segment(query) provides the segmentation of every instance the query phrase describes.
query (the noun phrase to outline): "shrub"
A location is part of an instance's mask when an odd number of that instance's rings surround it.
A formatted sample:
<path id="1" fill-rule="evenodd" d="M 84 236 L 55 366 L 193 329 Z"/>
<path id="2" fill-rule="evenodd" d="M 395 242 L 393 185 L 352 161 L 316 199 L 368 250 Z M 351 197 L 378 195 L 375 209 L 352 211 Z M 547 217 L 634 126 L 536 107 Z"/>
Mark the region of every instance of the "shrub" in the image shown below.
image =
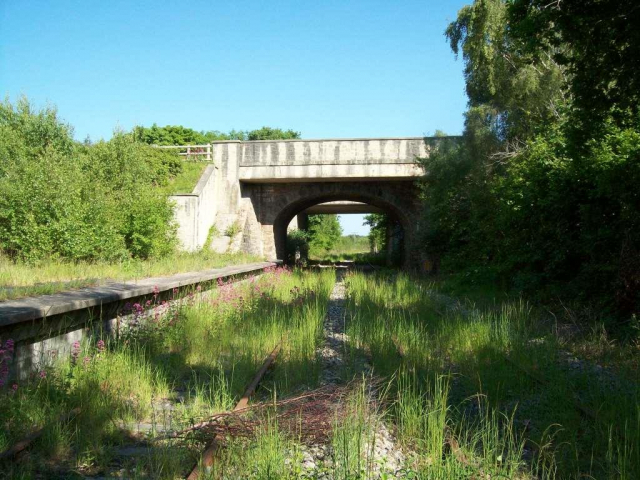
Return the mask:
<path id="1" fill-rule="evenodd" d="M 241 230 L 241 227 L 238 221 L 235 221 L 235 222 L 228 226 L 225 231 L 225 236 L 228 236 L 232 238 L 239 234 Z"/>
<path id="2" fill-rule="evenodd" d="M 8 101 L 0 103 L 0 251 L 12 257 L 34 261 L 49 257 L 108 260 L 166 254 L 175 245 L 175 227 L 172 223 L 172 208 L 166 196 L 155 187 L 166 184 L 168 178 L 180 170 L 178 155 L 158 151 L 134 141 L 130 134 L 116 132 L 112 140 L 91 145 L 81 145 L 73 140 L 71 128 L 58 119 L 56 110 L 48 107 L 35 113 L 26 99 L 20 99 L 15 106 Z"/>
<path id="3" fill-rule="evenodd" d="M 309 232 L 302 230 L 295 229 L 287 233 L 286 247 L 287 263 L 296 263 L 296 255 L 299 251 L 299 258 L 303 263 L 308 258 L 309 252 Z"/>

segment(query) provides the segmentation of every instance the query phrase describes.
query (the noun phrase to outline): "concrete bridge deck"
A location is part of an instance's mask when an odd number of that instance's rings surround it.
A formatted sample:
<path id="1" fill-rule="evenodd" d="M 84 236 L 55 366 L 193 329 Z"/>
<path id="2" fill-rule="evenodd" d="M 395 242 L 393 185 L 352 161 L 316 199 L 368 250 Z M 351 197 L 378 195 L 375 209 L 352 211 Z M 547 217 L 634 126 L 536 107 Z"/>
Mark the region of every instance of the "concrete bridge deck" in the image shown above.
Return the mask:
<path id="1" fill-rule="evenodd" d="M 422 170 L 416 163 L 416 158 L 429 156 L 430 144 L 422 137 L 405 137 L 403 138 L 292 140 L 284 140 L 216 142 L 212 143 L 212 155 L 215 162 L 223 163 L 235 155 L 239 169 L 238 177 L 241 182 L 263 183 L 298 181 L 338 181 L 376 179 L 410 179 L 422 175 Z"/>
<path id="2" fill-rule="evenodd" d="M 329 202 L 318 204 L 307 209 L 302 212 L 304 214 L 344 214 L 375 213 L 384 213 L 383 209 L 370 205 L 366 203 L 349 201 L 336 201 L 334 202 Z"/>

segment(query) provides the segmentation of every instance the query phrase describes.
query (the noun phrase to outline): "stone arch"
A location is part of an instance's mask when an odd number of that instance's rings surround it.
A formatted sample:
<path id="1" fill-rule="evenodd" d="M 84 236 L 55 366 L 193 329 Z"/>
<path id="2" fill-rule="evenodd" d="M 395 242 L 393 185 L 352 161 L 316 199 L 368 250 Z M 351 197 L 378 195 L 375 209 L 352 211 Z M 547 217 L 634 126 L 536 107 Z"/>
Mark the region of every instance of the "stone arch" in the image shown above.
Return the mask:
<path id="1" fill-rule="evenodd" d="M 294 217 L 308 208 L 323 203 L 337 201 L 355 201 L 378 207 L 398 221 L 402 228 L 403 232 L 410 229 L 410 221 L 406 214 L 392 204 L 375 196 L 344 193 L 346 194 L 328 194 L 316 196 L 305 197 L 287 206 L 276 218 L 273 225 L 273 232 L 277 258 L 284 259 L 286 254 L 286 243 L 287 227 L 289 223 Z"/>
<path id="2" fill-rule="evenodd" d="M 404 231 L 404 265 L 410 266 L 415 255 L 414 246 L 417 233 L 418 195 L 417 187 L 413 181 L 363 182 L 321 182 L 254 184 L 247 184 L 243 196 L 251 197 L 257 220 L 261 225 L 263 250 L 267 257 L 283 259 L 285 255 L 287 226 L 294 216 L 312 206 L 322 203 L 341 200 L 362 202 L 382 209 L 397 219 Z"/>

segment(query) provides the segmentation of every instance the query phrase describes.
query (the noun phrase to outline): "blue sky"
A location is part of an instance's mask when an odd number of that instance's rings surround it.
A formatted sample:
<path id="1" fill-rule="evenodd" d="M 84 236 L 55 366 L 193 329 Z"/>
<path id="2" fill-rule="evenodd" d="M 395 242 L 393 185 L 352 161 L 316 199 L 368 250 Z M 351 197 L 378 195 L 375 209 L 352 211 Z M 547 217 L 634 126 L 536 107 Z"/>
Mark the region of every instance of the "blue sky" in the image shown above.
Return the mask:
<path id="1" fill-rule="evenodd" d="M 369 231 L 369 227 L 363 225 L 364 219 L 365 214 L 345 214 L 343 215 L 338 215 L 339 220 L 341 225 L 343 229 L 343 235 L 348 235 L 352 234 L 361 235 L 367 235 Z"/>
<path id="2" fill-rule="evenodd" d="M 254 129 L 266 125 L 299 130 L 304 138 L 418 136 L 440 129 L 451 134 L 461 133 L 466 102 L 461 62 L 451 52 L 442 31 L 466 2 L 462 0 L 426 1 L 221 2 L 217 1 L 168 2 L 148 1 L 46 1 L 0 0 L 0 93 L 13 99 L 23 94 L 39 106 L 49 103 L 57 106 L 61 117 L 74 126 L 77 140 L 108 138 L 116 126 L 127 130 L 137 124 L 180 124 L 200 130 Z"/>

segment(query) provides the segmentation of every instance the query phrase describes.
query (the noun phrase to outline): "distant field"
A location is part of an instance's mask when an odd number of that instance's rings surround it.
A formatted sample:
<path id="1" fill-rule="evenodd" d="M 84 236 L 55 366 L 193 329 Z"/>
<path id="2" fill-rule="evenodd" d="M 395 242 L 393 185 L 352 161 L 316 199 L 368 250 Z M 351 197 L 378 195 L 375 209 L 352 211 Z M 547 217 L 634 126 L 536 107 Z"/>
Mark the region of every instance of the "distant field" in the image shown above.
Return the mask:
<path id="1" fill-rule="evenodd" d="M 368 237 L 364 236 L 350 235 L 341 237 L 334 248 L 328 251 L 311 248 L 309 255 L 311 260 L 328 260 L 332 261 L 347 260 L 352 260 L 356 254 L 368 254 L 370 250 Z"/>

